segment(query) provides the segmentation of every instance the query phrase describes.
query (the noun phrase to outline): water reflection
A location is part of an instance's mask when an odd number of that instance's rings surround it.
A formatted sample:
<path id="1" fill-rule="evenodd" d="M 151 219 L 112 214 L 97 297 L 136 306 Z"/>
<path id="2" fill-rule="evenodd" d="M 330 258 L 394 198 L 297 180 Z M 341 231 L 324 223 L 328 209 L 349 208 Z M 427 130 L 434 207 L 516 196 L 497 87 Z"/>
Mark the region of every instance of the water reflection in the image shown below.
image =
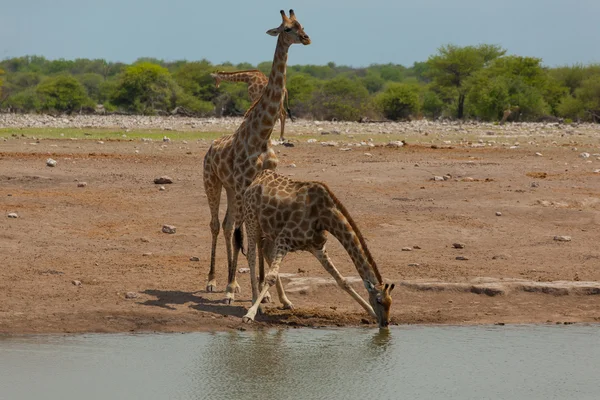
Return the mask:
<path id="1" fill-rule="evenodd" d="M 371 371 L 386 364 L 375 361 L 393 346 L 392 336 L 389 331 L 357 330 L 350 336 L 346 330 L 292 330 L 276 330 L 245 333 L 227 333 L 200 352 L 196 358 L 196 365 L 192 374 L 197 388 L 203 387 L 205 394 L 207 382 L 210 386 L 210 392 L 233 398 L 241 398 L 249 393 L 259 393 L 266 398 L 296 398 L 297 391 L 307 394 L 313 392 L 315 387 L 334 388 L 339 381 L 354 381 L 358 384 L 365 378 L 360 374 Z"/>
<path id="2" fill-rule="evenodd" d="M 505 327 L 430 327 L 416 326 L 380 331 L 369 329 L 346 329 L 334 330 L 290 329 L 204 334 L 36 336 L 5 338 L 0 339 L 0 399 L 105 399 L 109 398 L 162 399 L 243 399 L 247 398 L 286 399 L 362 399 L 370 397 L 424 399 L 440 398 L 469 399 L 492 398 L 528 399 L 598 398 L 597 372 L 600 368 L 600 332 L 596 326 L 559 327 L 545 326 Z"/>

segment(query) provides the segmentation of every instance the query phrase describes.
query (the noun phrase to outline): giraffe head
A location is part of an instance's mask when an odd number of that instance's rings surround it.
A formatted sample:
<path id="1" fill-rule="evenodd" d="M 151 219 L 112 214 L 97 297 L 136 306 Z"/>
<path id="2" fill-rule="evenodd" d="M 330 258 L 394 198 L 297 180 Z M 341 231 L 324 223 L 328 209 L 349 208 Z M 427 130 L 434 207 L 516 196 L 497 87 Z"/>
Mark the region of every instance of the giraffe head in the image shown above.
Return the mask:
<path id="1" fill-rule="evenodd" d="M 304 45 L 309 45 L 311 41 L 308 35 L 304 31 L 303 27 L 297 20 L 293 10 L 289 11 L 290 17 L 286 16 L 285 12 L 282 10 L 280 11 L 282 18 L 282 24 L 278 27 L 267 31 L 267 34 L 274 36 L 281 36 L 284 41 L 291 45 L 300 43 Z"/>
<path id="2" fill-rule="evenodd" d="M 214 72 L 216 73 L 212 73 L 209 75 L 215 79 L 215 87 L 218 88 L 219 88 L 221 80 L 218 74 L 218 72 Z"/>
<path id="3" fill-rule="evenodd" d="M 388 328 L 390 321 L 390 311 L 392 300 L 390 293 L 394 288 L 396 284 L 374 285 L 370 281 L 365 281 L 365 286 L 369 294 L 369 301 L 377 317 L 379 328 Z"/>

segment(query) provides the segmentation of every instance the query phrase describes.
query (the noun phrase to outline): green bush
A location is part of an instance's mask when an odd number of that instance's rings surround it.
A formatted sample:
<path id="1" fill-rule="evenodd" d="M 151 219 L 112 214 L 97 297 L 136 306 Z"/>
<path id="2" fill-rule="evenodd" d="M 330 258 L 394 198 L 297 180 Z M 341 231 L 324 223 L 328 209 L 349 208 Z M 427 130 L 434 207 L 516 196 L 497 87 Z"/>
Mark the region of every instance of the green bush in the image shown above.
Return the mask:
<path id="1" fill-rule="evenodd" d="M 585 119 L 585 109 L 584 105 L 582 101 L 570 95 L 567 95 L 562 98 L 557 108 L 558 115 L 562 117 L 567 118 L 574 120 Z"/>
<path id="2" fill-rule="evenodd" d="M 201 100 L 196 98 L 191 95 L 184 92 L 181 92 L 177 95 L 176 106 L 184 107 L 187 110 L 199 116 L 204 116 L 213 115 L 215 107 L 213 103 Z"/>
<path id="3" fill-rule="evenodd" d="M 357 81 L 349 79 L 345 77 L 339 77 L 325 82 L 322 87 L 313 94 L 311 112 L 315 118 L 325 120 L 337 119 L 338 120 L 357 120 L 366 113 L 372 112 L 372 105 L 368 90 Z"/>
<path id="4" fill-rule="evenodd" d="M 85 74 L 78 75 L 77 78 L 84 87 L 88 96 L 95 101 L 99 102 L 101 98 L 101 88 L 105 80 L 103 76 L 99 74 L 95 73 L 83 73 Z"/>
<path id="5" fill-rule="evenodd" d="M 320 85 L 320 81 L 304 73 L 297 73 L 287 79 L 286 87 L 288 91 L 289 102 L 289 106 L 295 115 L 296 114 L 306 115 L 310 113 L 311 107 L 311 102 L 313 94 Z"/>
<path id="6" fill-rule="evenodd" d="M 600 74 L 586 79 L 581 83 L 581 87 L 576 90 L 575 93 L 576 97 L 582 102 L 585 112 L 588 116 L 586 119 L 590 119 L 596 122 L 600 122 Z"/>
<path id="7" fill-rule="evenodd" d="M 444 102 L 437 93 L 431 90 L 428 90 L 423 93 L 422 105 L 421 107 L 422 111 L 426 117 L 434 119 L 438 118 L 442 114 L 444 107 Z"/>
<path id="8" fill-rule="evenodd" d="M 391 83 L 387 85 L 385 90 L 377 96 L 376 101 L 382 112 L 385 117 L 392 120 L 403 120 L 417 115 L 419 111 L 419 97 L 420 89 L 418 85 L 414 84 Z"/>
<path id="9" fill-rule="evenodd" d="M 41 109 L 41 102 L 38 94 L 35 88 L 27 88 L 7 98 L 5 105 L 14 111 L 23 112 L 36 112 Z"/>
<path id="10" fill-rule="evenodd" d="M 37 86 L 36 91 L 39 97 L 41 105 L 41 110 L 48 111 L 54 111 L 70 113 L 81 110 L 82 107 L 93 107 L 93 104 L 87 95 L 84 87 L 78 80 L 71 76 L 67 75 L 59 75 L 59 76 L 48 78 L 43 81 Z"/>
<path id="11" fill-rule="evenodd" d="M 177 86 L 167 69 L 159 65 L 146 62 L 141 62 L 125 68 L 121 75 L 111 102 L 116 105 L 124 108 L 129 111 L 144 114 L 154 114 L 158 111 L 170 111 L 173 107 L 173 100 Z"/>

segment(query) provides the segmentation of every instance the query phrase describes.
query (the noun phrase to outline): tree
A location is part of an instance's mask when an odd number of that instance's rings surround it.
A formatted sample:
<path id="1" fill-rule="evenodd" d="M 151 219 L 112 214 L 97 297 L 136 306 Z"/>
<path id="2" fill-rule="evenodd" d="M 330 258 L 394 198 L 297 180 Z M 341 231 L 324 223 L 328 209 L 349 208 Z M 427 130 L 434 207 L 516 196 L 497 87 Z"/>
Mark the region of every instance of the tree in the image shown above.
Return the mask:
<path id="1" fill-rule="evenodd" d="M 365 76 L 360 79 L 362 83 L 367 89 L 371 94 L 378 92 L 384 87 L 386 81 L 380 75 L 375 72 L 371 71 L 366 71 Z"/>
<path id="2" fill-rule="evenodd" d="M 444 102 L 436 92 L 427 87 L 427 88 L 423 94 L 422 100 L 422 104 L 421 108 L 425 116 L 429 117 L 433 119 L 438 118 L 442 114 L 444 107 Z"/>
<path id="3" fill-rule="evenodd" d="M 446 88 L 455 88 L 457 95 L 457 118 L 462 119 L 464 115 L 464 104 L 467 92 L 467 80 L 474 74 L 486 66 L 491 61 L 505 54 L 505 50 L 496 45 L 489 45 L 485 44 L 477 46 L 470 46 L 460 47 L 450 44 L 438 48 L 438 55 L 430 56 L 427 62 L 429 69 L 428 74 L 436 85 Z"/>
<path id="4" fill-rule="evenodd" d="M 173 76 L 178 85 L 187 93 L 204 101 L 212 101 L 218 95 L 218 91 L 215 85 L 214 79 L 210 75 L 214 68 L 210 63 L 204 62 L 193 62 L 183 65 Z"/>
<path id="5" fill-rule="evenodd" d="M 600 122 L 600 74 L 586 79 L 581 83 L 581 87 L 575 91 L 576 98 L 580 100 L 583 105 L 585 113 L 588 113 L 588 118 L 595 122 Z"/>
<path id="6" fill-rule="evenodd" d="M 47 78 L 37 86 L 36 91 L 40 99 L 41 109 L 49 111 L 56 111 L 70 113 L 80 109 L 84 106 L 92 106 L 84 88 L 78 80 L 69 75 L 59 75 L 59 76 Z"/>
<path id="7" fill-rule="evenodd" d="M 311 101 L 313 94 L 319 85 L 319 81 L 309 75 L 302 73 L 296 73 L 287 79 L 286 87 L 288 91 L 289 105 L 295 115 L 305 115 L 310 113 Z"/>
<path id="8" fill-rule="evenodd" d="M 102 75 L 95 73 L 85 73 L 77 76 L 77 78 L 81 84 L 85 87 L 87 94 L 90 98 L 96 101 L 101 101 L 101 87 L 105 80 Z"/>
<path id="9" fill-rule="evenodd" d="M 532 57 L 507 56 L 494 59 L 488 67 L 475 73 L 465 86 L 468 90 L 467 100 L 469 114 L 488 120 L 500 119 L 504 110 L 512 106 L 519 106 L 519 111 L 524 118 L 533 120 L 546 115 L 550 114 L 551 110 L 543 95 L 548 91 L 548 76 L 541 64 L 541 59 Z"/>
<path id="10" fill-rule="evenodd" d="M 167 69 L 159 65 L 145 62 L 141 62 L 125 68 L 119 79 L 112 101 L 115 105 L 123 107 L 127 110 L 144 114 L 153 114 L 158 110 L 168 111 L 173 107 L 176 85 Z"/>
<path id="11" fill-rule="evenodd" d="M 325 82 L 321 88 L 313 94 L 312 111 L 313 115 L 317 118 L 327 120 L 333 119 L 344 120 L 356 120 L 363 116 L 365 112 L 369 111 L 370 101 L 369 94 L 366 88 L 356 80 L 351 80 L 345 77 L 338 77 Z"/>
<path id="12" fill-rule="evenodd" d="M 5 104 L 6 106 L 11 108 L 13 111 L 26 112 L 35 112 L 41 110 L 41 105 L 39 96 L 35 89 L 36 88 L 27 88 L 7 98 Z"/>
<path id="13" fill-rule="evenodd" d="M 376 99 L 378 105 L 381 109 L 385 117 L 392 120 L 406 119 L 417 114 L 419 111 L 419 99 L 420 87 L 415 84 L 389 83 L 383 92 L 378 95 Z"/>
<path id="14" fill-rule="evenodd" d="M 4 75 L 4 70 L 0 69 L 0 100 L 2 97 L 2 92 L 3 80 L 2 75 Z"/>

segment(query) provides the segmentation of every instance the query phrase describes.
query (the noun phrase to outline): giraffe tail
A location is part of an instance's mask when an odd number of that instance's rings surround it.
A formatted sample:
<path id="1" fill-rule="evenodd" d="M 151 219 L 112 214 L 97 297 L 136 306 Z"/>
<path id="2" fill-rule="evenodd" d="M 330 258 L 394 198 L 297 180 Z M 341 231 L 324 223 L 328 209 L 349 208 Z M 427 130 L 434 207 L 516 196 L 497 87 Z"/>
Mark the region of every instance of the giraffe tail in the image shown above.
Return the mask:
<path id="1" fill-rule="evenodd" d="M 241 226 L 237 227 L 234 231 L 234 244 L 237 250 L 240 250 L 244 256 L 246 256 L 246 252 L 243 246 L 243 231 Z"/>

